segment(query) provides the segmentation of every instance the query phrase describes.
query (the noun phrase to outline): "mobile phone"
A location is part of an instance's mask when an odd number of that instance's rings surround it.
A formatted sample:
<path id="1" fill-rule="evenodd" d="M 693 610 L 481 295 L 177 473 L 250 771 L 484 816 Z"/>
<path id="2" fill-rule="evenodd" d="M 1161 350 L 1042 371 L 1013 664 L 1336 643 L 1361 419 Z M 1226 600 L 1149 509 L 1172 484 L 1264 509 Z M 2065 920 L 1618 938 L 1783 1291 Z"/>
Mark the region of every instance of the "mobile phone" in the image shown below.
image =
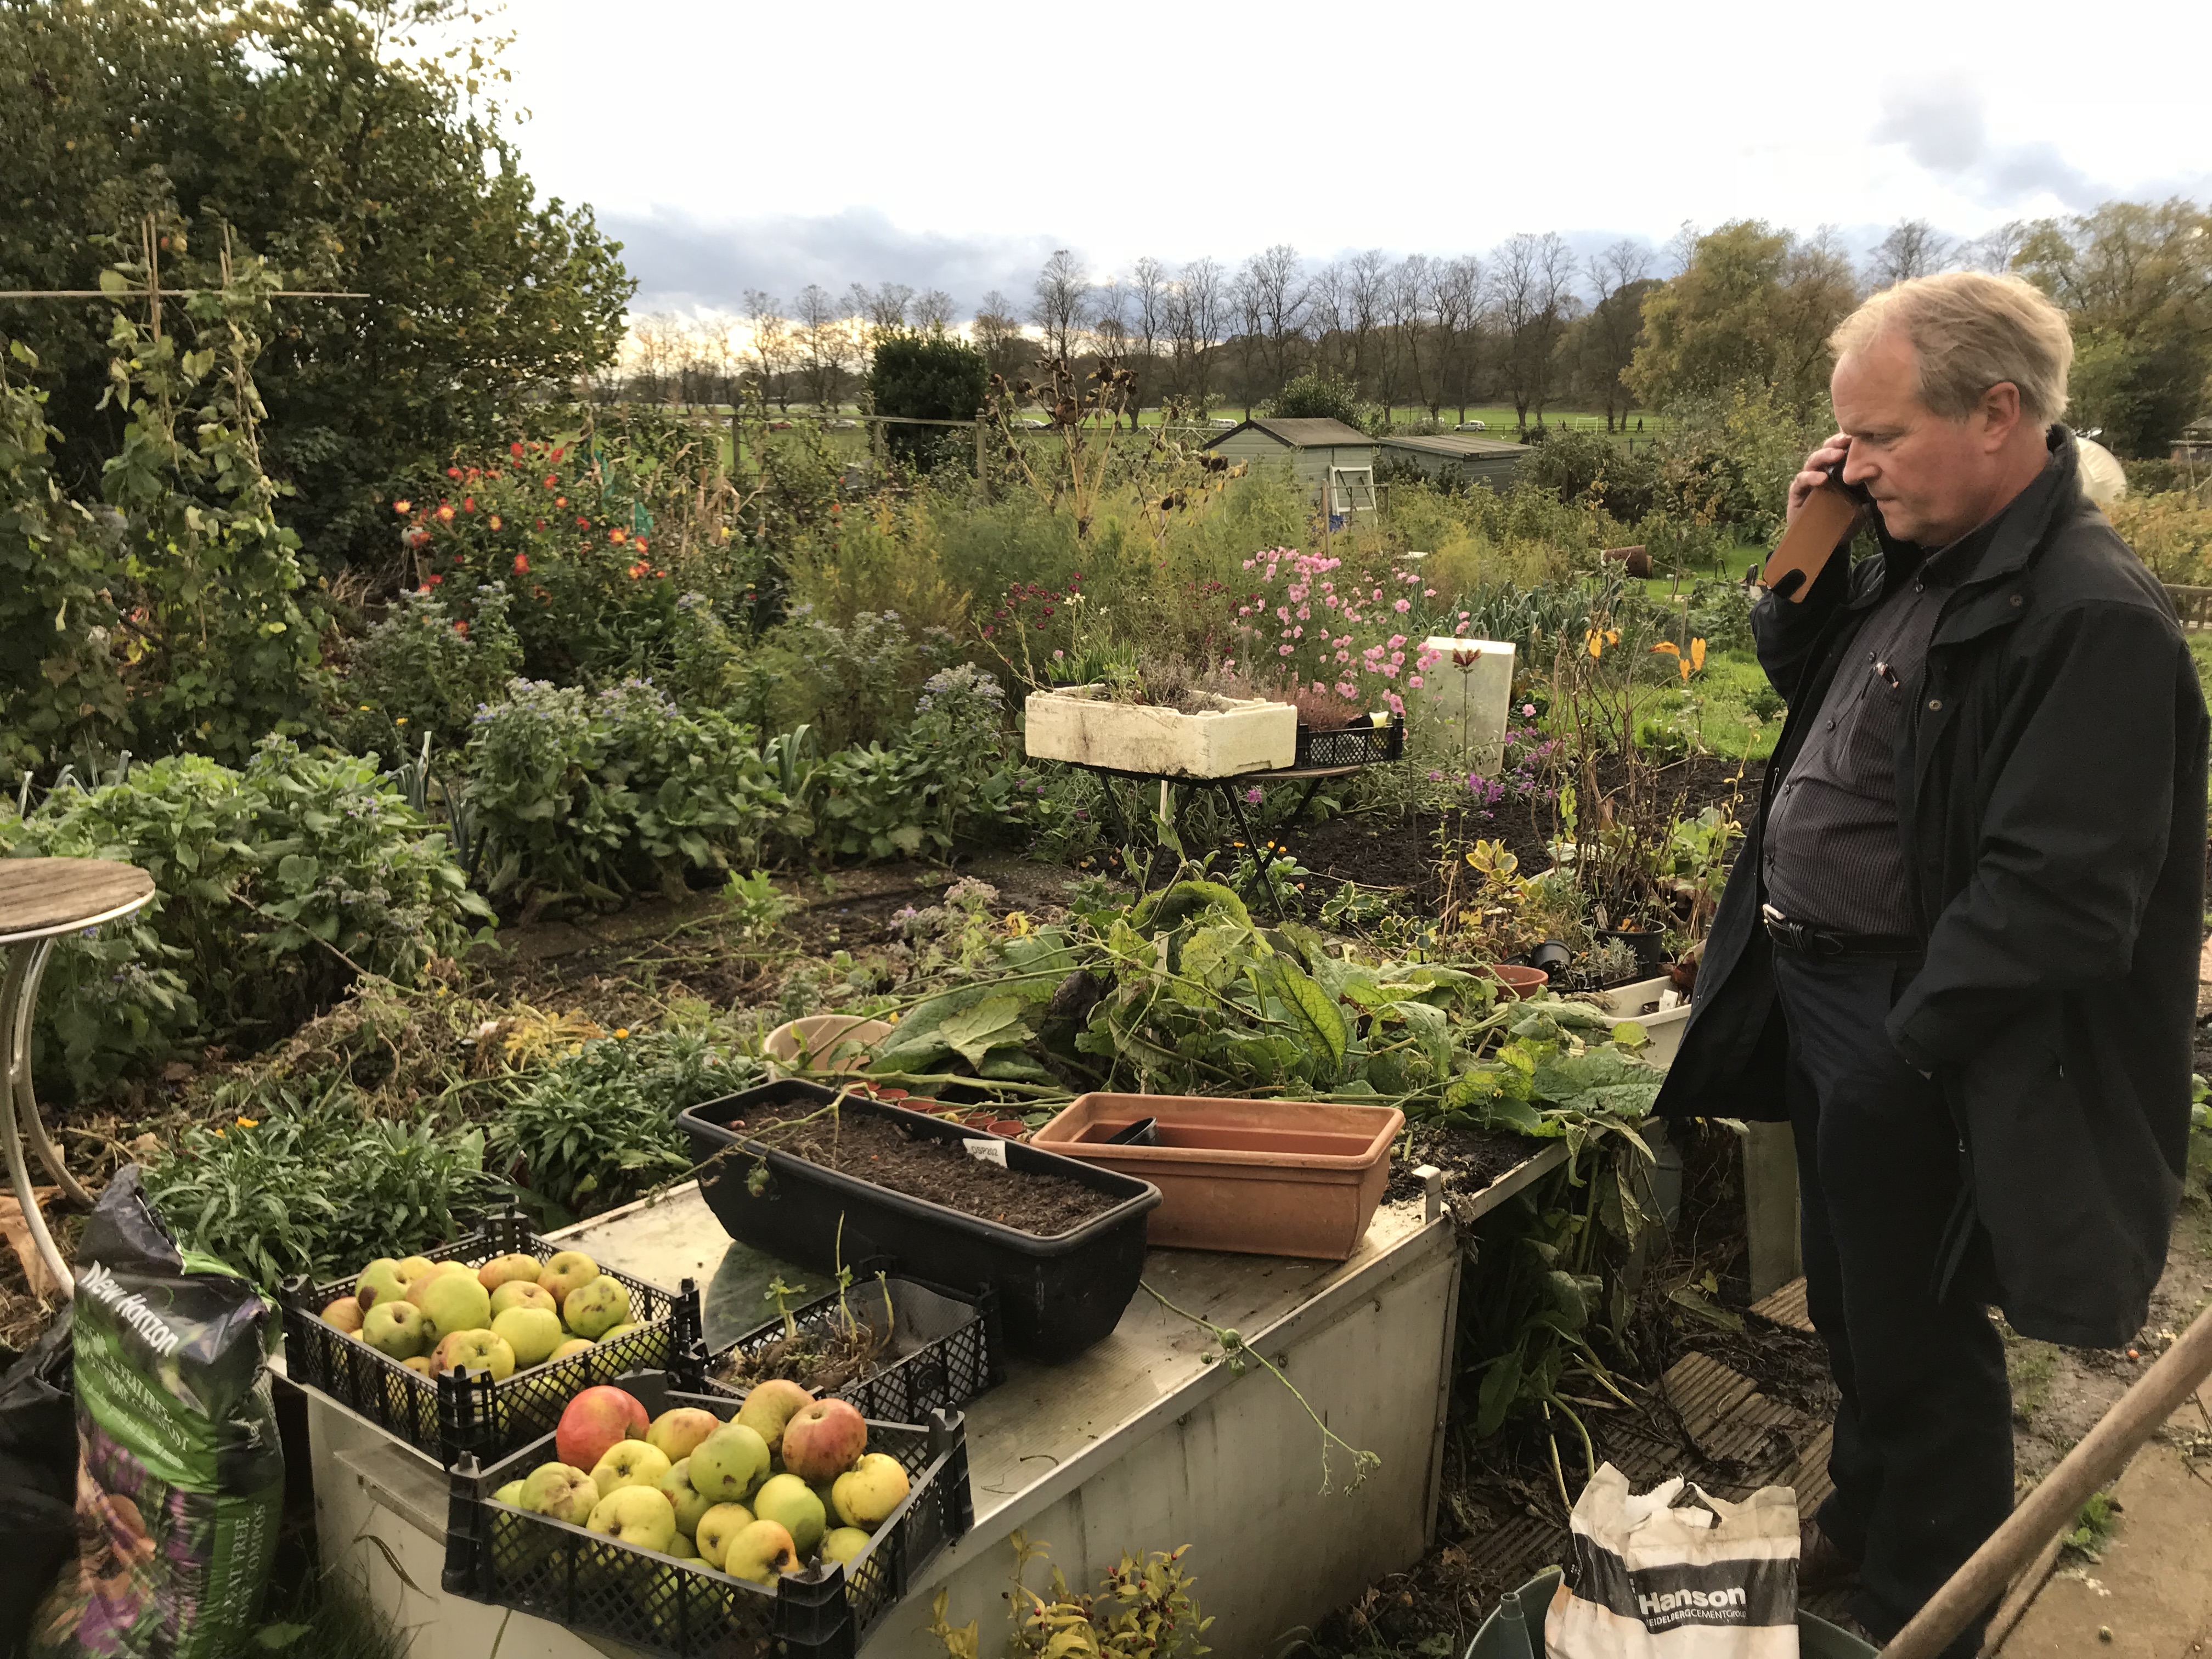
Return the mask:
<path id="1" fill-rule="evenodd" d="M 1872 497 L 1863 486 L 1844 482 L 1844 462 L 1835 462 L 1826 469 L 1828 482 L 1812 491 L 1770 558 L 1762 574 L 1762 582 L 1771 591 L 1794 603 L 1802 603 L 1820 574 L 1838 550 L 1847 543 L 1863 513 L 1872 506 Z"/>

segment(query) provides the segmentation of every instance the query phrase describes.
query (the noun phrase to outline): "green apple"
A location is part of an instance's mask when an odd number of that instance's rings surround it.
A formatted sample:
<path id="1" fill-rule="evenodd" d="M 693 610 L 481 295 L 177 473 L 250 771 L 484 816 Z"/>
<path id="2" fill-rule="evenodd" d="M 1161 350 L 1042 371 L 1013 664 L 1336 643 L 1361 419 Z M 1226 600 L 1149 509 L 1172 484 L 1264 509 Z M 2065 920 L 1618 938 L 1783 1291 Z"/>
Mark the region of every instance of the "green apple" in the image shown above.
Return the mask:
<path id="1" fill-rule="evenodd" d="M 522 1507 L 521 1495 L 526 1483 L 525 1480 L 517 1480 L 505 1484 L 493 1493 L 493 1501 L 518 1507 Z"/>
<path id="2" fill-rule="evenodd" d="M 665 1550 L 676 1534 L 675 1513 L 665 1496 L 649 1486 L 623 1486 L 602 1499 L 592 1510 L 586 1522 L 587 1529 L 612 1536 L 625 1543 L 655 1552 Z"/>
<path id="3" fill-rule="evenodd" d="M 564 1306 L 567 1296 L 574 1289 L 599 1277 L 599 1270 L 596 1261 L 581 1251 L 561 1251 L 542 1263 L 538 1282 Z"/>
<path id="4" fill-rule="evenodd" d="M 755 1516 L 742 1504 L 729 1503 L 712 1506 L 699 1520 L 695 1529 L 694 1540 L 702 1559 L 720 1569 L 729 1541 L 740 1531 L 754 1523 Z"/>
<path id="5" fill-rule="evenodd" d="M 680 1528 L 662 1553 L 679 1559 L 696 1560 L 699 1559 L 694 1541 Z"/>
<path id="6" fill-rule="evenodd" d="M 896 1459 L 883 1453 L 868 1453 L 860 1457 L 853 1468 L 837 1478 L 832 1486 L 833 1502 L 839 1518 L 847 1525 L 872 1531 L 882 1524 L 908 1494 L 910 1483 L 907 1472 Z"/>
<path id="7" fill-rule="evenodd" d="M 749 1391 L 734 1420 L 757 1431 L 774 1453 L 780 1449 L 784 1431 L 792 1417 L 813 1402 L 813 1395 L 795 1382 L 780 1378 L 763 1381 Z"/>
<path id="8" fill-rule="evenodd" d="M 690 1480 L 689 1458 L 677 1462 L 656 1483 L 659 1490 L 669 1498 L 677 1515 L 679 1533 L 694 1535 L 701 1520 L 714 1505 L 712 1500 L 697 1492 Z"/>
<path id="9" fill-rule="evenodd" d="M 640 1322 L 632 1321 L 618 1324 L 601 1333 L 597 1340 L 601 1343 L 609 1343 L 647 1328 Z"/>
<path id="10" fill-rule="evenodd" d="M 514 1373 L 517 1362 L 514 1349 L 503 1337 L 489 1329 L 468 1329 L 457 1332 L 442 1339 L 433 1358 L 434 1370 L 487 1370 L 495 1381 L 503 1380 Z"/>
<path id="11" fill-rule="evenodd" d="M 602 1340 L 606 1333 L 628 1319 L 629 1312 L 629 1291 L 617 1280 L 601 1274 L 570 1291 L 562 1304 L 562 1320 L 575 1334 Z"/>
<path id="12" fill-rule="evenodd" d="M 396 1265 L 402 1281 L 410 1284 L 438 1267 L 440 1264 L 427 1256 L 417 1255 L 400 1259 Z"/>
<path id="13" fill-rule="evenodd" d="M 720 1566 L 725 1573 L 757 1583 L 773 1585 L 780 1575 L 801 1571 L 803 1565 L 788 1530 L 775 1522 L 758 1519 L 730 1536 L 724 1547 Z"/>
<path id="14" fill-rule="evenodd" d="M 494 1317 L 511 1308 L 520 1306 L 538 1307 L 554 1314 L 557 1323 L 559 1310 L 558 1304 L 552 1297 L 532 1279 L 528 1281 L 507 1281 L 491 1290 L 489 1306 Z"/>
<path id="15" fill-rule="evenodd" d="M 589 1474 L 571 1465 L 553 1462 L 540 1465 L 524 1480 L 520 1506 L 562 1522 L 584 1525 L 602 1497 Z"/>
<path id="16" fill-rule="evenodd" d="M 769 1453 L 764 1442 L 757 1431 L 739 1425 L 725 1424 L 694 1449 L 690 1457 L 690 1478 L 695 1488 L 718 1503 L 734 1503 L 747 1498 L 769 1470 Z"/>
<path id="17" fill-rule="evenodd" d="M 851 1563 L 869 1545 L 871 1535 L 868 1532 L 852 1527 L 840 1527 L 830 1530 L 821 1540 L 820 1557 L 823 1562 Z"/>
<path id="18" fill-rule="evenodd" d="M 454 1276 L 467 1278 L 473 1281 L 473 1276 L 464 1265 L 451 1261 L 432 1263 L 428 1269 L 407 1280 L 405 1292 L 407 1299 L 420 1306 L 423 1305 L 424 1295 L 433 1283 Z"/>
<path id="19" fill-rule="evenodd" d="M 534 1255 L 516 1252 L 501 1255 L 480 1266 L 475 1272 L 479 1282 L 488 1292 L 495 1291 L 509 1282 L 521 1282 L 535 1285 L 543 1266 Z"/>
<path id="20" fill-rule="evenodd" d="M 653 1486 L 673 1468 L 666 1455 L 646 1441 L 622 1440 L 611 1446 L 594 1466 L 591 1476 L 604 1498 L 629 1486 Z"/>
<path id="21" fill-rule="evenodd" d="M 434 1331 L 420 1309 L 401 1298 L 377 1301 L 365 1314 L 360 1338 L 369 1346 L 392 1358 L 402 1361 L 422 1355 L 434 1340 Z"/>
<path id="22" fill-rule="evenodd" d="M 432 1376 L 436 1374 L 431 1360 L 427 1355 L 411 1356 L 401 1362 L 404 1367 L 425 1376 Z"/>
<path id="23" fill-rule="evenodd" d="M 764 1482 L 750 1503 L 758 1519 L 775 1521 L 783 1526 L 792 1537 L 793 1546 L 802 1556 L 809 1555 L 823 1536 L 827 1523 L 823 1506 L 814 1492 L 799 1477 L 787 1473 L 774 1475 Z"/>
<path id="24" fill-rule="evenodd" d="M 579 1353 L 586 1352 L 596 1346 L 589 1338 L 570 1337 L 561 1343 L 549 1358 L 552 1361 L 562 1360 Z"/>
<path id="25" fill-rule="evenodd" d="M 697 1407 L 677 1407 L 663 1413 L 651 1423 L 646 1439 L 676 1462 L 686 1460 L 698 1445 L 722 1426 L 721 1420 L 709 1412 Z"/>
<path id="26" fill-rule="evenodd" d="M 380 1300 L 393 1301 L 404 1298 L 407 1280 L 399 1273 L 398 1262 L 392 1258 L 379 1258 L 368 1264 L 358 1278 L 355 1291 L 356 1298 L 364 1315 Z"/>
<path id="27" fill-rule="evenodd" d="M 491 1325 L 490 1295 L 474 1277 L 464 1272 L 434 1276 L 427 1281 L 416 1281 L 422 1291 L 418 1298 L 410 1285 L 410 1299 L 418 1301 L 422 1311 L 441 1335 L 457 1332 L 486 1329 Z"/>
<path id="28" fill-rule="evenodd" d="M 490 1329 L 511 1346 L 515 1364 L 525 1369 L 545 1362 L 563 1340 L 559 1316 L 549 1308 L 517 1305 L 493 1316 Z"/>

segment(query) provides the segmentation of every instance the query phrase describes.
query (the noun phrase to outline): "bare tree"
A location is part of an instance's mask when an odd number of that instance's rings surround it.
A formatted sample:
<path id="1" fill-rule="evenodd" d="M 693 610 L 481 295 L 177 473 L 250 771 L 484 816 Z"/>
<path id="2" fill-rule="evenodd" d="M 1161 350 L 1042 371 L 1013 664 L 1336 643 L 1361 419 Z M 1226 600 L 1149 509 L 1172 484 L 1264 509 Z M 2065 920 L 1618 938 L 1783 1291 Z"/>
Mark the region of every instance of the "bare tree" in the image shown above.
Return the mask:
<path id="1" fill-rule="evenodd" d="M 1381 398 L 1388 419 L 1403 389 L 1410 391 L 1414 400 L 1435 413 L 1431 392 L 1435 366 L 1432 342 L 1425 338 L 1429 327 L 1434 286 L 1434 263 L 1425 255 L 1413 254 L 1401 262 L 1389 272 L 1384 306 L 1389 337 L 1382 358 Z"/>
<path id="2" fill-rule="evenodd" d="M 914 326 L 925 331 L 941 332 L 950 328 L 955 317 L 956 308 L 951 296 L 941 289 L 932 288 L 923 291 L 915 298 L 911 315 Z"/>
<path id="3" fill-rule="evenodd" d="M 1556 351 L 1561 334 L 1579 306 L 1572 289 L 1573 265 L 1571 250 L 1558 233 L 1518 234 L 1510 239 L 1492 255 L 1490 292 L 1492 312 L 1503 337 L 1507 386 L 1516 409 L 1517 425 L 1525 431 L 1530 410 L 1534 409 L 1540 426 L 1554 384 Z"/>
<path id="4" fill-rule="evenodd" d="M 1078 348 L 1079 332 L 1090 317 L 1091 290 L 1083 264 L 1066 249 L 1054 250 L 1035 281 L 1030 319 L 1042 331 L 1047 356 L 1073 362 Z"/>
<path id="5" fill-rule="evenodd" d="M 905 327 L 915 290 L 908 285 L 886 282 L 872 290 L 865 284 L 855 283 L 850 287 L 851 314 L 865 322 L 875 332 Z"/>
<path id="6" fill-rule="evenodd" d="M 1444 265 L 1434 278 L 1431 293 L 1437 360 L 1435 399 L 1431 405 L 1431 416 L 1440 418 L 1442 403 L 1449 398 L 1457 402 L 1461 422 L 1465 422 L 1478 365 L 1479 322 L 1486 275 L 1480 261 L 1472 256 L 1462 256 Z"/>
<path id="7" fill-rule="evenodd" d="M 1345 265 L 1346 290 L 1351 380 L 1364 393 L 1371 393 L 1375 382 L 1375 358 L 1383 320 L 1391 264 L 1381 251 L 1370 249 L 1352 257 Z"/>
<path id="8" fill-rule="evenodd" d="M 1957 263 L 1967 268 L 2000 274 L 2011 270 L 2017 255 L 2026 244 L 2032 228 L 2027 222 L 2014 221 L 1996 227 L 1980 236 L 1961 243 L 1956 252 Z"/>
<path id="9" fill-rule="evenodd" d="M 1586 385 L 1603 405 L 1608 433 L 1614 429 L 1616 413 L 1624 418 L 1632 400 L 1621 377 L 1629 366 L 1642 331 L 1642 295 L 1655 284 L 1650 274 L 1653 258 L 1647 245 L 1625 237 L 1589 258 L 1585 273 L 1595 303 L 1582 327 L 1584 346 L 1581 363 Z"/>
<path id="10" fill-rule="evenodd" d="M 853 351 L 852 313 L 848 302 L 841 302 L 817 284 L 809 283 L 799 295 L 796 307 L 798 368 L 810 401 L 826 413 L 836 407 Z"/>
<path id="11" fill-rule="evenodd" d="M 1925 219 L 1903 220 L 1893 228 L 1869 256 L 1865 269 L 1865 282 L 1869 289 L 1878 290 L 1948 268 L 1959 249 Z"/>
<path id="12" fill-rule="evenodd" d="M 1290 377 L 1308 302 L 1308 292 L 1298 254 L 1289 244 L 1277 244 L 1247 258 L 1237 278 L 1247 333 L 1264 342 L 1270 394 L 1279 392 Z"/>
<path id="13" fill-rule="evenodd" d="M 1694 260 L 1702 233 L 1694 222 L 1686 219 L 1680 223 L 1675 233 L 1666 243 L 1663 250 L 1670 276 L 1678 276 L 1688 270 Z"/>
<path id="14" fill-rule="evenodd" d="M 793 358 L 790 322 L 781 313 L 780 300 L 764 291 L 748 289 L 744 295 L 744 315 L 748 332 L 752 368 L 757 374 L 762 398 L 775 401 L 787 414 L 790 405 L 790 372 Z"/>
<path id="15" fill-rule="evenodd" d="M 1139 360 L 1139 374 L 1148 378 L 1158 355 L 1159 343 L 1166 337 L 1171 298 L 1170 285 L 1165 267 L 1158 260 L 1146 255 L 1134 261 L 1127 286 L 1131 303 L 1131 336 Z"/>
<path id="16" fill-rule="evenodd" d="M 1201 419 L 1208 410 L 1212 353 L 1220 340 L 1228 313 L 1228 278 L 1221 264 L 1208 257 L 1182 265 L 1170 292 L 1166 327 L 1170 339 L 1175 384 L 1179 393 L 1189 400 Z"/>
<path id="17" fill-rule="evenodd" d="M 995 289 L 986 295 L 973 322 L 973 339 L 983 354 L 991 374 L 1011 378 L 1034 354 L 1033 345 L 1024 335 L 1022 320 L 1014 309 L 1014 301 Z"/>
<path id="18" fill-rule="evenodd" d="M 1304 286 L 1304 323 L 1314 341 L 1314 362 L 1335 369 L 1340 368 L 1351 322 L 1351 279 L 1346 267 L 1341 261 L 1327 264 L 1314 272 Z"/>
<path id="19" fill-rule="evenodd" d="M 628 353 L 630 367 L 629 396 L 634 400 L 655 404 L 669 400 L 673 392 L 676 374 L 683 355 L 682 327 L 672 313 L 654 313 L 634 320 L 629 331 Z"/>

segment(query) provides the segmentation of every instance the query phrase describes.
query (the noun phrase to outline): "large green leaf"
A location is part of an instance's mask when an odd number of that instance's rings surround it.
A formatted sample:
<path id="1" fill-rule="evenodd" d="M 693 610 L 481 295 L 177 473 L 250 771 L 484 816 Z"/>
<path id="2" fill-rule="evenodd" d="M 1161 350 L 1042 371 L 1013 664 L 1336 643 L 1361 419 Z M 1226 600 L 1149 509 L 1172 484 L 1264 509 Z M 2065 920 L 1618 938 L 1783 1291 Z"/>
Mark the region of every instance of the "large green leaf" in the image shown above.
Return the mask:
<path id="1" fill-rule="evenodd" d="M 1021 1004 L 1012 996 L 991 997 L 940 1022 L 936 1038 L 964 1057 L 971 1065 L 980 1066 L 993 1048 L 1020 1047 L 1035 1035 L 1021 1018 Z"/>
<path id="2" fill-rule="evenodd" d="M 1269 991 L 1281 1000 L 1293 1024 L 1314 1048 L 1316 1058 L 1326 1061 L 1318 1074 L 1332 1080 L 1342 1069 L 1349 1035 L 1340 1010 L 1321 985 L 1285 957 L 1276 957 L 1268 963 L 1263 981 Z"/>

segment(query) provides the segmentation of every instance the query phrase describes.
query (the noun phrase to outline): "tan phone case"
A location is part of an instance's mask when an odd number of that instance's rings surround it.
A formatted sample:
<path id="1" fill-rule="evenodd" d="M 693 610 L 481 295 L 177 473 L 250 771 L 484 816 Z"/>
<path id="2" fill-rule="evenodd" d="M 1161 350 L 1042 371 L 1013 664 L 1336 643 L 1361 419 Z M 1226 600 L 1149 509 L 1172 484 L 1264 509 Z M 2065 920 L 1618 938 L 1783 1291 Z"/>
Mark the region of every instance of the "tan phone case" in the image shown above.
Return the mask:
<path id="1" fill-rule="evenodd" d="M 1802 578 L 1785 595 L 1792 603 L 1802 603 L 1822 569 L 1849 536 L 1863 507 L 1836 483 L 1813 490 L 1771 555 L 1762 573 L 1761 580 L 1770 590 L 1779 587 L 1784 576 L 1795 570 Z"/>

